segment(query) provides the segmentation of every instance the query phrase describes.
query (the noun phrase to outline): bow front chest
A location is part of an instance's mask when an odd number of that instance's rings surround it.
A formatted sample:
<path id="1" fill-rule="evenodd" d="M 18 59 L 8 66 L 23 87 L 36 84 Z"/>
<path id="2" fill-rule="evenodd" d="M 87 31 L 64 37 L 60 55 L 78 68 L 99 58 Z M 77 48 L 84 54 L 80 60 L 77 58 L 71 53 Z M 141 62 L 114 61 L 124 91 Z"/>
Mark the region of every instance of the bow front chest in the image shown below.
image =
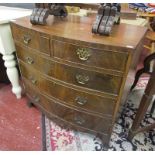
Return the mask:
<path id="1" fill-rule="evenodd" d="M 28 97 L 39 109 L 55 122 L 61 125 L 65 125 L 81 131 L 96 134 L 100 137 L 104 144 L 108 145 L 114 124 L 117 118 L 121 106 L 125 101 L 131 85 L 141 50 L 142 42 L 146 32 L 146 28 L 124 24 L 114 25 L 111 36 L 104 36 L 96 35 L 91 33 L 92 24 L 96 16 L 85 17 L 69 16 L 65 18 L 61 18 L 50 16 L 48 19 L 46 26 L 35 25 L 31 25 L 29 17 L 23 17 L 11 22 L 11 27 L 16 49 L 17 56 L 23 83 L 23 86 Z"/>

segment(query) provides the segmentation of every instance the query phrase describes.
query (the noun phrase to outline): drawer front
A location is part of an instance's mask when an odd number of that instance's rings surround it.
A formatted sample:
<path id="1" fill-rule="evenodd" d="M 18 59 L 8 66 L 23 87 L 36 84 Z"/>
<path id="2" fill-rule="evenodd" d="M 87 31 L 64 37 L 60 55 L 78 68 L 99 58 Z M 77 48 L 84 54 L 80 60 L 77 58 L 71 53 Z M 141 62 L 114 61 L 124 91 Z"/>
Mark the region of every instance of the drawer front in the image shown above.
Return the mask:
<path id="1" fill-rule="evenodd" d="M 25 48 L 25 47 L 18 43 L 15 43 L 17 56 L 18 58 L 19 59 L 26 63 L 30 67 L 32 67 L 47 75 L 54 77 L 54 71 L 55 65 L 54 61 L 50 61 L 47 59 L 39 55 L 38 54 L 38 53 L 33 50 L 28 49 L 30 48 Z"/>
<path id="2" fill-rule="evenodd" d="M 124 52 L 118 52 L 103 50 L 90 48 L 78 46 L 73 44 L 70 44 L 68 43 L 55 40 L 51 40 L 51 42 L 53 49 L 52 49 L 54 57 L 60 58 L 65 60 L 77 63 L 81 63 L 90 66 L 95 67 L 108 69 L 113 70 L 122 71 L 122 73 L 125 69 L 126 63 L 128 58 L 128 54 Z"/>
<path id="3" fill-rule="evenodd" d="M 44 109 L 48 112 L 61 118 L 64 120 L 79 126 L 100 132 L 107 133 L 109 133 L 110 130 L 112 125 L 112 120 L 109 118 L 104 118 L 90 114 L 91 113 L 82 112 L 77 109 L 74 109 L 57 102 L 54 101 L 54 100 L 44 97 L 46 96 L 41 95 L 38 93 L 33 89 L 32 90 L 31 84 L 28 84 L 25 79 L 24 82 L 26 90 L 26 91 L 32 99 L 35 104 L 38 105 Z"/>
<path id="4" fill-rule="evenodd" d="M 13 23 L 11 26 L 13 37 L 16 41 L 18 41 L 26 46 L 27 46 L 40 51 L 41 52 L 45 54 L 50 55 L 50 39 L 49 35 L 35 31 L 29 29 L 14 25 Z"/>
<path id="5" fill-rule="evenodd" d="M 23 48 L 17 44 L 16 45 L 16 46 L 18 58 L 22 60 L 31 66 L 44 73 L 47 75 L 51 76 L 62 81 L 83 87 L 99 91 L 101 91 L 112 94 L 118 94 L 120 89 L 122 78 L 123 77 L 101 73 L 93 71 L 88 71 L 84 69 L 79 69 L 81 68 L 74 67 L 67 65 L 61 64 L 55 61 L 47 59 L 43 57 L 37 55 L 36 52 L 31 52 L 33 51 L 26 50 L 26 48 Z"/>
<path id="6" fill-rule="evenodd" d="M 58 99 L 64 102 L 64 104 L 70 105 L 79 108 L 96 113 L 99 113 L 100 115 L 109 116 L 111 117 L 113 114 L 116 102 L 116 99 L 94 95 L 80 90 L 65 86 L 50 80 L 45 79 L 43 76 L 39 74 L 35 71 L 29 68 L 22 64 L 20 64 L 20 69 L 23 76 L 27 79 L 34 85 L 40 89 L 40 90 L 48 95 Z"/>
<path id="7" fill-rule="evenodd" d="M 55 66 L 55 75 L 54 77 L 60 80 L 65 81 L 72 84 L 87 88 L 102 92 L 108 93 L 111 94 L 115 94 L 117 95 L 119 93 L 121 84 L 122 82 L 122 77 L 118 76 L 111 75 L 103 73 L 101 73 L 93 71 L 89 71 L 84 69 L 76 68 L 71 66 L 59 64 L 57 63 Z"/>

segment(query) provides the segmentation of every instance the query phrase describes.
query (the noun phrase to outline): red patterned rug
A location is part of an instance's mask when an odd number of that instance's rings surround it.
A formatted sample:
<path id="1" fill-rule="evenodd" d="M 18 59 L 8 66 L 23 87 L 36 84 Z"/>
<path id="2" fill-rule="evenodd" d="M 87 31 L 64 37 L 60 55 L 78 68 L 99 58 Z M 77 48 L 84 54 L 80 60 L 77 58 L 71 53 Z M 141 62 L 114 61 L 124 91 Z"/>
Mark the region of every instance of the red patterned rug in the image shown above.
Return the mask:
<path id="1" fill-rule="evenodd" d="M 127 104 L 125 104 L 123 111 L 114 126 L 112 135 L 111 137 L 109 150 L 118 150 L 116 151 L 125 150 L 151 150 L 155 150 L 155 130 L 151 130 L 150 132 L 146 132 L 137 134 L 131 142 L 126 139 L 129 130 L 132 124 L 133 120 L 135 116 L 138 105 L 134 102 L 139 102 L 144 90 L 148 81 L 148 77 L 142 77 L 139 81 L 133 92 L 130 95 L 128 99 Z M 100 140 L 94 135 L 89 134 L 80 132 L 77 132 L 71 129 L 62 128 L 53 122 L 45 116 L 43 116 L 43 134 L 44 134 L 43 138 L 44 150 L 51 151 L 99 151 L 104 150 L 104 148 Z M 150 123 L 155 122 L 155 117 L 151 115 L 150 116 L 149 110 L 140 126 L 145 126 L 145 124 L 149 124 Z M 138 101 L 135 99 L 139 99 Z"/>

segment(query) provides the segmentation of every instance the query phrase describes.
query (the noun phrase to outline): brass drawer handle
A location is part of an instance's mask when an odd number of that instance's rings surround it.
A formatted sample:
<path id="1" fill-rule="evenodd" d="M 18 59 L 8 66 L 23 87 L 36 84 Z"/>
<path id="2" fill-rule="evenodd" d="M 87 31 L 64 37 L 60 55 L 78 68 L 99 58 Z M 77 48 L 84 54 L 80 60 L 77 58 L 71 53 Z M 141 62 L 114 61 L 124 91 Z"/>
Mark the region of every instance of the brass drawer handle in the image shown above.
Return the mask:
<path id="1" fill-rule="evenodd" d="M 33 96 L 34 102 L 40 102 L 40 98 L 37 96 Z"/>
<path id="2" fill-rule="evenodd" d="M 82 125 L 86 122 L 85 121 L 82 117 L 78 116 L 75 116 L 74 119 L 75 123 L 81 125 Z"/>
<path id="3" fill-rule="evenodd" d="M 87 83 L 89 80 L 89 76 L 88 76 L 77 74 L 76 77 L 76 79 L 78 83 L 83 85 Z"/>
<path id="4" fill-rule="evenodd" d="M 29 78 L 29 80 L 30 80 L 32 84 L 37 84 L 37 80 L 32 77 L 31 75 Z"/>
<path id="5" fill-rule="evenodd" d="M 34 62 L 33 58 L 29 57 L 26 57 L 26 62 L 29 64 L 33 64 Z"/>
<path id="6" fill-rule="evenodd" d="M 85 105 L 87 103 L 87 99 L 83 97 L 77 96 L 75 99 L 76 103 L 80 105 Z"/>
<path id="7" fill-rule="evenodd" d="M 31 39 L 32 38 L 28 35 L 24 35 L 23 38 L 23 40 L 26 45 L 30 43 Z"/>
<path id="8" fill-rule="evenodd" d="M 83 48 L 78 48 L 76 51 L 77 54 L 80 60 L 84 61 L 88 60 L 91 55 L 89 51 L 87 50 L 89 49 Z"/>

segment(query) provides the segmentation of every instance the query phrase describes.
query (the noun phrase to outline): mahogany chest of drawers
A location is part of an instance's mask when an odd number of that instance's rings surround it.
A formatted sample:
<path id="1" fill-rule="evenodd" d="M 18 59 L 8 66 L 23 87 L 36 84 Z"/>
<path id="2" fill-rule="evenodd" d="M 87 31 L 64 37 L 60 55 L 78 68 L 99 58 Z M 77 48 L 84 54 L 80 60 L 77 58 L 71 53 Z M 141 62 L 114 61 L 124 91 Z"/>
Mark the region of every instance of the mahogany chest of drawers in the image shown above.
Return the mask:
<path id="1" fill-rule="evenodd" d="M 132 83 L 130 76 L 134 76 L 136 67 L 141 50 L 142 41 L 146 32 L 146 28 L 123 24 L 118 25 L 114 27 L 110 37 L 91 34 L 91 29 L 94 18 L 94 16 L 86 17 L 68 16 L 67 18 L 62 19 L 51 16 L 50 15 L 47 26 L 33 25 L 29 22 L 29 17 L 21 18 L 11 22 L 11 28 L 16 47 L 16 51 L 25 91 L 30 100 L 44 113 L 53 120 L 62 125 L 66 125 L 78 130 L 91 133 L 96 134 L 100 137 L 104 144 L 108 145 L 114 123 L 117 118 L 121 104 L 124 103 Z"/>

